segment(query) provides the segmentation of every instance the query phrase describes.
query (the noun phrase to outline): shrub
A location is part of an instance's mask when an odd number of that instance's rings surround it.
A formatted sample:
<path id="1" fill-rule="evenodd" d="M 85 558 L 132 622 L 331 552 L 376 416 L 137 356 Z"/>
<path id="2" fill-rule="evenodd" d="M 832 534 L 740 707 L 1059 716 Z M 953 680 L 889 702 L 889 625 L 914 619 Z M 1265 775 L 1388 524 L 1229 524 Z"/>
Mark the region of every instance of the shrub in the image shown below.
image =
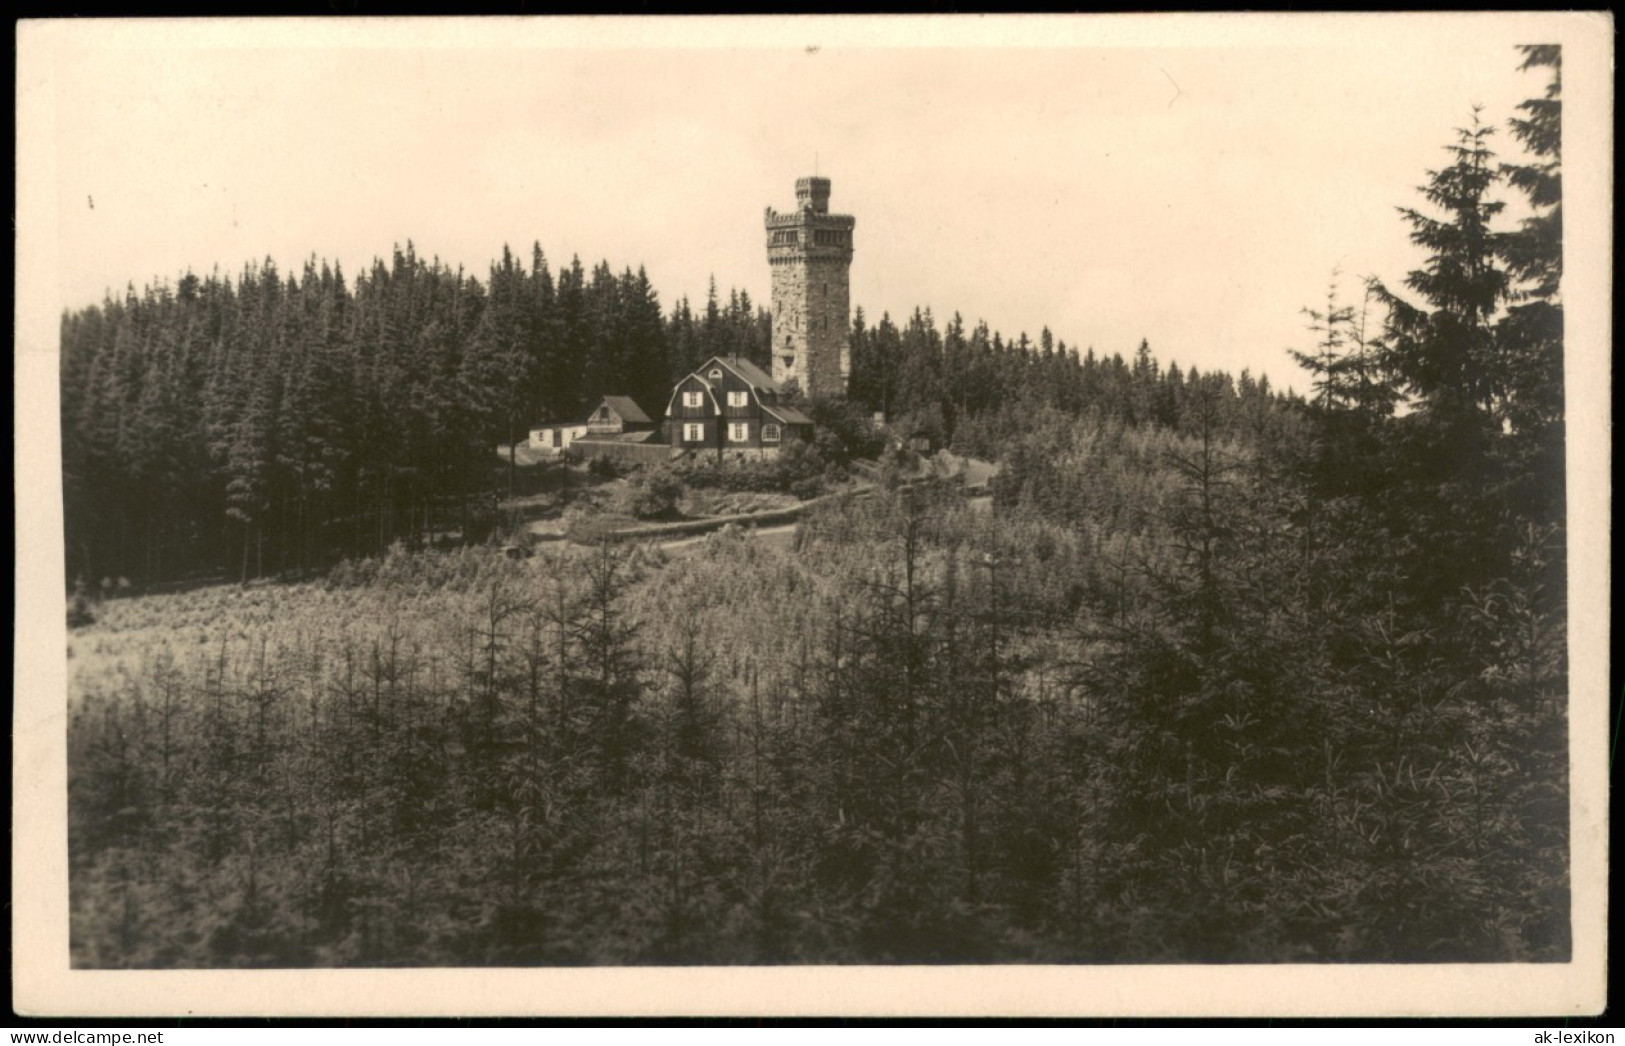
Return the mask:
<path id="1" fill-rule="evenodd" d="M 882 485 L 889 489 L 894 488 L 906 479 L 918 472 L 920 463 L 919 456 L 905 446 L 897 445 L 886 448 L 880 460 Z"/>
<path id="2" fill-rule="evenodd" d="M 640 520 L 668 519 L 676 514 L 677 503 L 684 491 L 683 479 L 670 468 L 651 468 L 643 471 L 629 486 L 622 498 L 624 512 Z"/>
<path id="3" fill-rule="evenodd" d="M 712 489 L 735 493 L 754 493 L 784 490 L 775 462 L 728 460 L 721 462 L 707 459 L 683 464 L 678 473 L 687 485 L 697 489 Z"/>
<path id="4" fill-rule="evenodd" d="M 885 437 L 875 429 L 870 419 L 859 405 L 843 399 L 819 399 L 809 405 L 808 412 L 816 424 L 815 445 L 827 461 L 844 467 L 854 458 L 877 458 L 885 447 Z"/>
<path id="5" fill-rule="evenodd" d="M 621 469 L 613 459 L 605 457 L 592 457 L 588 463 L 587 470 L 591 476 L 603 479 L 615 479 L 621 475 Z"/>
<path id="6" fill-rule="evenodd" d="M 731 493 L 791 493 L 804 499 L 820 494 L 831 470 L 840 475 L 840 470 L 828 460 L 816 444 L 790 440 L 783 446 L 777 455 L 759 460 L 743 460 L 731 459 L 720 462 L 711 459 L 689 460 L 678 465 L 672 473 L 692 489 L 720 490 Z"/>
<path id="7" fill-rule="evenodd" d="M 625 522 L 605 516 L 593 511 L 579 508 L 573 508 L 564 514 L 564 533 L 567 540 L 573 543 L 583 545 L 597 545 L 612 538 L 613 533 Z"/>
<path id="8" fill-rule="evenodd" d="M 784 446 L 777 459 L 773 462 L 781 488 L 804 500 L 822 494 L 825 474 L 834 467 L 818 444 L 793 442 Z"/>
<path id="9" fill-rule="evenodd" d="M 789 485 L 789 492 L 801 500 L 805 501 L 821 496 L 825 489 L 825 482 L 823 476 L 813 476 L 795 480 Z"/>
<path id="10" fill-rule="evenodd" d="M 89 602 L 84 592 L 81 588 L 76 590 L 67 612 L 67 628 L 72 629 L 86 627 L 95 623 L 96 618 L 89 608 Z"/>
<path id="11" fill-rule="evenodd" d="M 895 429 L 910 441 L 923 440 L 927 451 L 933 451 L 948 444 L 949 427 L 939 404 L 931 405 L 905 415 L 896 421 Z"/>
<path id="12" fill-rule="evenodd" d="M 474 500 L 467 509 L 464 542 L 470 544 L 481 544 L 490 539 L 499 529 L 503 523 L 502 514 L 495 499 L 478 498 Z"/>

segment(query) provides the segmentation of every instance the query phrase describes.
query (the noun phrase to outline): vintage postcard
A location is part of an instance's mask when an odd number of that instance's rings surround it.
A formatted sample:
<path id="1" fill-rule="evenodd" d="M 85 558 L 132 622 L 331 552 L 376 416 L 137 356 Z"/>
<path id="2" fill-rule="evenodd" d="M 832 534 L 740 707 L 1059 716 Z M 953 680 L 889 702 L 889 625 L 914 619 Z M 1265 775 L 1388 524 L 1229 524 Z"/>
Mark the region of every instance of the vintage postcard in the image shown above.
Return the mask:
<path id="1" fill-rule="evenodd" d="M 838 1015 L 1245 1016 L 1588 1015 L 1603 1007 L 1605 939 L 1613 21 L 1605 14 L 62 20 L 19 23 L 16 373 L 17 604 L 13 776 L 13 1006 L 31 1015 Z"/>

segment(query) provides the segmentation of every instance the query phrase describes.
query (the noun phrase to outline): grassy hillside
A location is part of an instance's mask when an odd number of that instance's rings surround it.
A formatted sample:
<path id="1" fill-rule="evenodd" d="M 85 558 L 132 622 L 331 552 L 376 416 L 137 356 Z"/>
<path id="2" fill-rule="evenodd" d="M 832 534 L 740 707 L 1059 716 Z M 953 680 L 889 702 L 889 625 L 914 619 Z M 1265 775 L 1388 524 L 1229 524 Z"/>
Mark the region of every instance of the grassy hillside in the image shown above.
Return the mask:
<path id="1" fill-rule="evenodd" d="M 1290 579 L 1301 565 L 1257 490 L 1234 492 L 1242 526 L 1226 529 L 1207 607 L 1186 482 L 1163 455 L 1189 443 L 1101 431 L 1045 459 L 1091 477 L 1085 488 L 1055 488 L 1028 464 L 1020 485 L 995 483 L 996 513 L 932 484 L 814 506 L 798 529 L 766 539 L 722 531 L 671 549 L 568 546 L 519 561 L 485 549 L 385 556 L 341 565 L 318 583 L 217 588 L 105 602 L 71 638 L 70 830 L 73 963 L 87 967 L 812 962 L 1172 961 L 1559 958 L 1567 951 L 1562 705 L 1522 690 L 1468 685 L 1374 618 L 1325 616 Z M 1045 520 L 1047 498 L 1083 506 L 1066 526 Z"/>

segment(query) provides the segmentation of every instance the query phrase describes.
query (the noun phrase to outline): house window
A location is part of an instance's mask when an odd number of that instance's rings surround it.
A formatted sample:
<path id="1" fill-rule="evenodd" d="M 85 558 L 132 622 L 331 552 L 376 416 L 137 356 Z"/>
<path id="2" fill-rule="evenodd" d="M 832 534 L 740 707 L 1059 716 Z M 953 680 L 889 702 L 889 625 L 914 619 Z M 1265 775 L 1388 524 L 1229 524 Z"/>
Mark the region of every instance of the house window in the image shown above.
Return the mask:
<path id="1" fill-rule="evenodd" d="M 683 406 L 686 408 L 695 408 L 703 406 L 703 394 L 699 391 L 685 391 L 683 394 Z"/>
<path id="2" fill-rule="evenodd" d="M 747 442 L 749 438 L 748 433 L 748 423 L 730 423 L 729 428 L 729 438 L 730 442 Z"/>
<path id="3" fill-rule="evenodd" d="M 708 377 L 713 381 L 720 381 L 724 375 L 720 368 L 713 368 L 709 373 Z"/>
<path id="4" fill-rule="evenodd" d="M 762 430 L 762 438 L 763 442 L 778 442 L 781 438 L 781 429 L 779 425 L 771 423 L 764 423 Z"/>
<path id="5" fill-rule="evenodd" d="M 683 430 L 683 438 L 685 442 L 699 442 L 704 440 L 704 428 L 703 424 L 694 424 L 685 424 Z"/>
<path id="6" fill-rule="evenodd" d="M 727 398 L 728 406 L 733 407 L 744 407 L 748 406 L 748 393 L 744 391 L 730 391 Z"/>

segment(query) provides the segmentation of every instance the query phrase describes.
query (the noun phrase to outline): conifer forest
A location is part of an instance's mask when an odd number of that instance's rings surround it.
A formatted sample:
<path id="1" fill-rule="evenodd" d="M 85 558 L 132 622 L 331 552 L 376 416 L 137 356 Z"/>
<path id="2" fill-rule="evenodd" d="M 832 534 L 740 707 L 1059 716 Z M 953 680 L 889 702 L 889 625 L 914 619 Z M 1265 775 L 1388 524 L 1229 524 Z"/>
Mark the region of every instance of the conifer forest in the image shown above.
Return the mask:
<path id="1" fill-rule="evenodd" d="M 818 436 L 773 466 L 521 461 L 532 422 L 581 417 L 608 391 L 660 412 L 675 381 L 715 354 L 768 363 L 771 314 L 740 289 L 665 305 L 643 270 L 508 250 L 477 276 L 403 246 L 354 274 L 320 258 L 179 276 L 62 315 L 61 402 L 69 647 L 68 746 L 71 955 L 76 968 L 925 963 L 1564 962 L 1571 950 L 1559 48 L 1521 51 L 1533 95 L 1514 114 L 1469 113 L 1397 214 L 1424 261 L 1411 273 L 1329 275 L 1324 299 L 1303 304 L 1301 394 L 1139 347 L 1126 356 L 920 310 L 897 318 L 854 310 L 847 398 L 805 404 Z M 619 540 L 582 522 L 565 539 L 527 545 L 524 499 L 553 498 L 584 515 L 613 483 L 632 491 L 631 516 L 663 520 L 695 488 L 768 491 L 808 503 L 783 541 L 731 527 L 681 544 Z M 996 467 L 983 494 L 934 467 L 942 450 Z"/>

